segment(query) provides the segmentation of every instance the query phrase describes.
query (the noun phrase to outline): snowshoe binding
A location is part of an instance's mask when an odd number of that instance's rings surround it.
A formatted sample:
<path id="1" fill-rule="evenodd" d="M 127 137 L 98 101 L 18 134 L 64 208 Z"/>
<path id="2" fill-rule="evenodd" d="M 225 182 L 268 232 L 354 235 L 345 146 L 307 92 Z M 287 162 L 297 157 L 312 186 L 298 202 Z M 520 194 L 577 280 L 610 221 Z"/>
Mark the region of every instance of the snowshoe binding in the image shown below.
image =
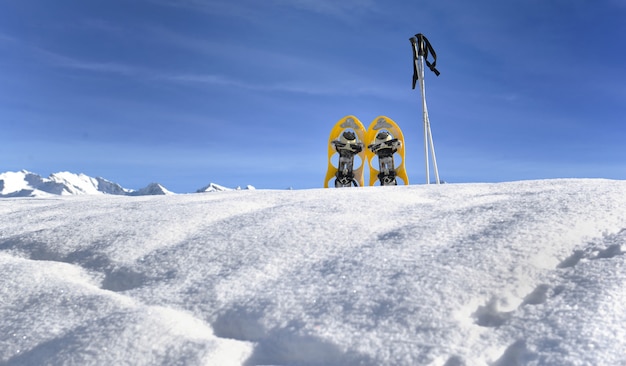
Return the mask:
<path id="1" fill-rule="evenodd" d="M 351 131 L 344 131 L 341 135 L 339 140 L 332 141 L 332 143 L 339 155 L 338 169 L 335 175 L 336 178 L 335 183 L 335 187 L 349 187 L 354 186 L 358 188 L 359 184 L 355 178 L 353 170 L 355 156 L 363 151 L 363 143 L 357 141 L 357 138 L 355 133 Z"/>
<path id="2" fill-rule="evenodd" d="M 381 186 L 397 185 L 396 176 L 396 172 L 394 166 L 394 155 L 402 145 L 400 140 L 391 136 L 387 131 L 380 131 L 376 136 L 375 142 L 367 147 L 378 157 L 379 167 L 379 172 L 377 175 Z"/>

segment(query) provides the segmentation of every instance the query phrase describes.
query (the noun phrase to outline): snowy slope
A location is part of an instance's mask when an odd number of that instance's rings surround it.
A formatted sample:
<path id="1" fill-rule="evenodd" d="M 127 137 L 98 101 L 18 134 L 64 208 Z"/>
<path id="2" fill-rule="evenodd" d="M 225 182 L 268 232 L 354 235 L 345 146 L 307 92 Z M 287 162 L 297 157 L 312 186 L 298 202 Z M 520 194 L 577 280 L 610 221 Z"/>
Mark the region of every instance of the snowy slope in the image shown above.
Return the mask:
<path id="1" fill-rule="evenodd" d="M 289 191 L 256 190 L 205 194 L 130 197 L 76 196 L 44 198 L 7 198 L 0 201 L 0 363 L 11 365 L 38 364 L 173 364 L 238 365 L 613 365 L 626 364 L 626 255 L 626 181 L 580 179 L 533 181 L 492 184 L 462 184 Z"/>

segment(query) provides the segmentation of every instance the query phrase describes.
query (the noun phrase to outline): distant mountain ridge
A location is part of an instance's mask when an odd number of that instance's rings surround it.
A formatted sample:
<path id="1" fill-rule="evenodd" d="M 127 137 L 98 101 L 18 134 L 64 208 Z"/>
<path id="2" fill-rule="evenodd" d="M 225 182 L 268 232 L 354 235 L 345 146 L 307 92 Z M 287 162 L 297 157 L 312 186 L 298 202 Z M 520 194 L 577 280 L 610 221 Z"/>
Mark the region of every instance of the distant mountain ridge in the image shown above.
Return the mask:
<path id="1" fill-rule="evenodd" d="M 196 193 L 213 192 L 229 191 L 234 190 L 242 190 L 241 186 L 234 189 L 225 187 L 214 183 L 210 183 L 210 184 L 202 188 L 197 190 Z M 253 190 L 257 189 L 254 186 L 249 185 L 245 186 L 247 187 L 242 189 L 248 190 Z"/>
<path id="2" fill-rule="evenodd" d="M 100 194 L 134 196 L 157 195 L 168 195 L 175 194 L 158 183 L 151 183 L 147 186 L 138 190 L 127 189 L 118 184 L 101 177 L 94 178 L 81 173 L 61 172 L 51 174 L 47 179 L 37 174 L 24 170 L 19 171 L 0 173 L 0 197 L 40 197 L 60 195 L 71 195 Z M 197 190 L 196 192 L 213 192 L 233 190 L 210 182 L 205 188 Z M 251 185 L 246 189 L 255 189 Z"/>

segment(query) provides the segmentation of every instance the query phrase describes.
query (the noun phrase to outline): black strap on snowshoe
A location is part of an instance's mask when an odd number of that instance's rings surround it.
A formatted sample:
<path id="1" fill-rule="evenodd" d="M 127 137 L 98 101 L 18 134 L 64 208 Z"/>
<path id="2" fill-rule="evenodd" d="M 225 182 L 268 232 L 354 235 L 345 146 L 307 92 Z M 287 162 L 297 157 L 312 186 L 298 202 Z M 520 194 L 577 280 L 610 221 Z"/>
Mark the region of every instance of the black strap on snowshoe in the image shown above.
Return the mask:
<path id="1" fill-rule="evenodd" d="M 359 185 L 358 183 L 352 174 L 346 176 L 340 175 L 338 172 L 336 175 L 335 186 L 336 188 L 345 187 L 349 187 L 353 186 L 358 187 Z"/>
<path id="2" fill-rule="evenodd" d="M 353 155 L 357 154 L 361 152 L 363 148 L 362 144 L 349 144 L 337 141 L 332 141 L 333 145 L 335 146 L 335 150 L 340 153 L 347 151 L 352 155 Z"/>
<path id="3" fill-rule="evenodd" d="M 389 156 L 392 155 L 397 151 L 399 146 L 400 146 L 398 138 L 393 139 L 381 142 L 376 144 L 372 144 L 368 145 L 368 147 L 371 151 L 377 153 L 375 154 L 380 155 L 380 152 L 384 150 L 390 152 L 385 156 Z"/>
<path id="4" fill-rule="evenodd" d="M 391 171 L 390 174 L 386 175 L 383 173 L 379 173 L 377 176 L 382 187 L 383 186 L 397 185 L 396 175 L 395 171 Z"/>
<path id="5" fill-rule="evenodd" d="M 414 61 L 413 69 L 414 69 L 413 77 L 412 88 L 415 89 L 416 83 L 419 78 L 418 67 L 418 57 L 423 56 L 427 67 L 439 77 L 440 73 L 436 68 L 436 61 L 437 57 L 435 52 L 432 46 L 426 37 L 423 34 L 419 33 L 412 37 L 410 39 L 412 45 Z M 433 55 L 433 60 L 432 64 L 428 61 L 428 57 L 429 53 Z"/>

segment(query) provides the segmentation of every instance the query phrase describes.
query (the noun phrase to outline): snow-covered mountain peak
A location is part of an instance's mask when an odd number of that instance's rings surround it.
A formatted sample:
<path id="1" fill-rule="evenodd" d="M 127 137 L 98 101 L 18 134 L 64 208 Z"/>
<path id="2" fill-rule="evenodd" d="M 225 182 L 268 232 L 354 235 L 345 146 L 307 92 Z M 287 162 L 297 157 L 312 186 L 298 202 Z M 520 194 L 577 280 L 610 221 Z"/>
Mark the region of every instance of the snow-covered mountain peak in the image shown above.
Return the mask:
<path id="1" fill-rule="evenodd" d="M 0 174 L 0 197 L 42 197 L 54 195 L 110 194 L 115 195 L 127 195 L 133 192 L 133 190 L 123 188 L 119 184 L 112 182 L 100 177 L 94 178 L 82 173 L 78 174 L 65 171 L 51 174 L 48 178 L 44 178 L 37 174 L 24 170 L 17 172 L 6 172 Z"/>
<path id="2" fill-rule="evenodd" d="M 103 195 L 101 194 L 138 196 L 149 195 L 170 195 L 175 194 L 159 183 L 151 183 L 147 186 L 138 190 L 127 189 L 116 183 L 100 177 L 94 178 L 82 173 L 78 174 L 66 171 L 59 172 L 51 174 L 48 178 L 44 178 L 39 175 L 26 170 L 21 171 L 0 173 L 0 197 L 44 197 L 54 195 L 81 195 L 88 194 Z M 230 191 L 235 189 L 212 183 L 196 191 L 196 193 Z M 252 190 L 256 188 L 248 184 L 244 190 Z M 243 190 L 240 186 L 235 190 Z"/>
<path id="3" fill-rule="evenodd" d="M 19 197 L 17 196 L 25 197 L 38 195 L 42 196 L 49 195 L 46 192 L 40 191 L 36 188 L 44 183 L 44 180 L 38 175 L 25 170 L 22 170 L 18 172 L 10 172 L 0 173 L 0 197 Z"/>
<path id="4" fill-rule="evenodd" d="M 210 183 L 210 184 L 196 191 L 196 193 L 213 192 L 229 191 L 236 190 L 253 190 L 257 189 L 255 187 L 251 185 L 246 185 L 244 189 L 240 186 L 239 186 L 234 189 L 232 188 L 228 188 L 214 183 Z"/>
<path id="5" fill-rule="evenodd" d="M 108 194 L 123 195 L 131 192 L 131 190 L 125 189 L 118 184 L 109 181 L 103 178 L 93 178 L 82 173 L 76 174 L 65 171 L 63 172 L 54 173 L 49 176 L 49 180 L 57 184 L 60 191 L 58 194 L 64 195 L 71 194 Z"/>
<path id="6" fill-rule="evenodd" d="M 170 195 L 175 194 L 164 187 L 158 183 L 150 183 L 149 185 L 139 190 L 130 193 L 130 195 L 136 196 L 145 195 Z"/>
<path id="7" fill-rule="evenodd" d="M 210 192 L 216 192 L 227 191 L 234 190 L 214 183 L 210 183 L 210 184 L 196 191 L 197 193 Z"/>

